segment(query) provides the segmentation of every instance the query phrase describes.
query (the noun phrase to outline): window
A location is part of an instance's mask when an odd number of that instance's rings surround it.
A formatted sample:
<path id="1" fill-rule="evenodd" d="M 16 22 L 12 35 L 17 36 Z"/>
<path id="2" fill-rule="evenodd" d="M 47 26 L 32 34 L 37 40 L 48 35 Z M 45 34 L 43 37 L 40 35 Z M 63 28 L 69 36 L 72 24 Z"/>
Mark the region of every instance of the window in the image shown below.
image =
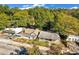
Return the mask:
<path id="1" fill-rule="evenodd" d="M 71 38 L 69 38 L 69 41 L 71 41 Z"/>
<path id="2" fill-rule="evenodd" d="M 71 41 L 75 41 L 75 37 L 74 39 L 73 37 Z"/>

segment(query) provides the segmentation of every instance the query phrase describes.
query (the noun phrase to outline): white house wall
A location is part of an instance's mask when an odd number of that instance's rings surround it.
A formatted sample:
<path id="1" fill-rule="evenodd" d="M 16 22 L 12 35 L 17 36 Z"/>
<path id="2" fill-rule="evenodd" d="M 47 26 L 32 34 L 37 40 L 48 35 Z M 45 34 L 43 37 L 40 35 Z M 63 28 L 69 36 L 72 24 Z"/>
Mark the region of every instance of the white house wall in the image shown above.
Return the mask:
<path id="1" fill-rule="evenodd" d="M 79 36 L 70 35 L 66 40 L 67 41 L 75 41 L 79 42 Z"/>

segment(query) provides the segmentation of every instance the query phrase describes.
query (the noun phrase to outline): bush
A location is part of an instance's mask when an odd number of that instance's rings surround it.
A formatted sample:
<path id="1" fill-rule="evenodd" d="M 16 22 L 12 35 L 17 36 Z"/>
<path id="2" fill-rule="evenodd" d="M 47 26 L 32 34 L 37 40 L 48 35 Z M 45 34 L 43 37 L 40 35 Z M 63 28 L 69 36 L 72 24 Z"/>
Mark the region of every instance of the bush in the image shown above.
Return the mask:
<path id="1" fill-rule="evenodd" d="M 56 44 L 52 44 L 50 47 L 50 51 L 48 51 L 49 54 L 58 55 L 62 54 L 61 53 L 62 47 L 60 45 Z"/>
<path id="2" fill-rule="evenodd" d="M 34 44 L 42 46 L 44 46 L 48 47 L 48 42 L 46 41 L 39 41 L 39 39 L 31 39 L 33 40 L 21 38 L 18 38 L 13 41 L 24 43 L 33 44 Z"/>
<path id="3" fill-rule="evenodd" d="M 32 55 L 40 55 L 41 54 L 39 48 L 35 45 L 33 45 L 33 48 L 29 48 L 28 51 L 29 49 L 29 54 Z"/>

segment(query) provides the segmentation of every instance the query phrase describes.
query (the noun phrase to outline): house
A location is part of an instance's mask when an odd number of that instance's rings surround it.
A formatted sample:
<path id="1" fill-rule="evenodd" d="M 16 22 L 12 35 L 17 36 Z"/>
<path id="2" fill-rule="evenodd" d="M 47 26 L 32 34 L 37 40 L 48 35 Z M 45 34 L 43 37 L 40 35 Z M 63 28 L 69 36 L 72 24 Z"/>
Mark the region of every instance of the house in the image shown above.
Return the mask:
<path id="1" fill-rule="evenodd" d="M 38 37 L 39 39 L 43 39 L 55 41 L 56 40 L 60 40 L 60 36 L 56 33 L 52 33 L 44 31 L 40 31 Z"/>
<path id="2" fill-rule="evenodd" d="M 19 33 L 25 29 L 23 28 L 6 28 L 5 27 L 4 32 L 8 32 L 7 33 L 10 31 L 15 33 L 15 34 Z"/>
<path id="3" fill-rule="evenodd" d="M 16 34 L 13 36 L 20 38 L 29 39 L 33 39 L 33 37 L 29 34 Z"/>
<path id="4" fill-rule="evenodd" d="M 60 36 L 57 33 L 50 33 L 50 32 L 42 31 L 38 29 L 30 29 L 30 28 L 25 29 L 25 28 L 6 28 L 4 30 L 4 32 L 7 31 L 7 33 L 10 33 L 10 34 L 13 33 L 13 34 L 16 34 L 14 36 L 12 35 L 14 37 L 26 38 L 26 39 L 36 39 L 36 38 L 39 38 L 39 39 L 45 39 L 45 40 L 60 40 Z M 24 29 L 24 32 L 23 32 Z M 9 31 L 9 32 L 8 32 Z"/>
<path id="5" fill-rule="evenodd" d="M 36 39 L 36 38 L 38 34 L 38 30 L 37 29 L 35 30 L 36 29 L 24 28 L 5 28 L 3 31 L 3 33 L 9 33 L 7 34 L 12 36 L 11 37 L 16 37 L 28 39 Z M 13 34 L 14 35 L 12 35 L 12 34 Z"/>
<path id="6" fill-rule="evenodd" d="M 79 42 L 79 36 L 73 35 L 69 35 L 66 40 L 67 41 L 74 41 Z"/>
<path id="7" fill-rule="evenodd" d="M 6 28 L 2 31 L 3 35 L 4 36 L 5 36 L 10 39 L 12 39 L 16 37 L 15 35 L 23 31 L 25 28 Z"/>
<path id="8" fill-rule="evenodd" d="M 17 34 L 15 35 L 18 36 L 25 38 L 32 39 L 36 39 L 39 31 L 38 29 L 32 29 L 28 28 L 24 30 L 26 31 L 23 33 L 21 32 Z"/>

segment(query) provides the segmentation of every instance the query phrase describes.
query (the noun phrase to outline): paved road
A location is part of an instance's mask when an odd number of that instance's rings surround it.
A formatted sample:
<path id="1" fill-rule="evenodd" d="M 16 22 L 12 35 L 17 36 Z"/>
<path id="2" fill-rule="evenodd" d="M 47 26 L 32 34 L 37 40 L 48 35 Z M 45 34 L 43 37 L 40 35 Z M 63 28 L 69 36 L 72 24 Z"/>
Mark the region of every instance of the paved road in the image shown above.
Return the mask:
<path id="1" fill-rule="evenodd" d="M 15 49 L 18 49 L 19 51 L 19 47 L 18 47 L 11 45 L 10 45 L 0 42 L 0 55 L 10 55 L 8 54 L 12 53 L 16 54 Z"/>
<path id="2" fill-rule="evenodd" d="M 15 49 L 19 49 L 19 46 L 23 46 L 27 48 L 27 47 L 32 48 L 33 48 L 33 45 L 28 44 L 24 43 L 21 43 L 17 42 L 7 39 L 0 38 L 0 54 L 2 55 L 3 54 L 7 55 L 11 53 L 10 52 L 16 53 L 14 51 Z M 48 50 L 49 50 L 49 48 L 41 46 L 39 46 L 40 51 L 41 50 L 45 50 L 43 51 Z"/>
<path id="3" fill-rule="evenodd" d="M 18 46 L 30 47 L 31 49 L 32 46 L 28 44 L 24 44 L 12 41 L 12 40 L 0 38 L 0 55 L 10 55 L 8 54 L 12 53 L 16 54 L 15 50 L 17 49 L 18 50 L 21 48 Z"/>
<path id="4" fill-rule="evenodd" d="M 31 48 L 33 46 L 28 44 L 16 42 L 8 39 L 2 39 L 1 37 L 0 42 L 5 43 L 9 45 L 19 46 L 30 47 Z"/>

